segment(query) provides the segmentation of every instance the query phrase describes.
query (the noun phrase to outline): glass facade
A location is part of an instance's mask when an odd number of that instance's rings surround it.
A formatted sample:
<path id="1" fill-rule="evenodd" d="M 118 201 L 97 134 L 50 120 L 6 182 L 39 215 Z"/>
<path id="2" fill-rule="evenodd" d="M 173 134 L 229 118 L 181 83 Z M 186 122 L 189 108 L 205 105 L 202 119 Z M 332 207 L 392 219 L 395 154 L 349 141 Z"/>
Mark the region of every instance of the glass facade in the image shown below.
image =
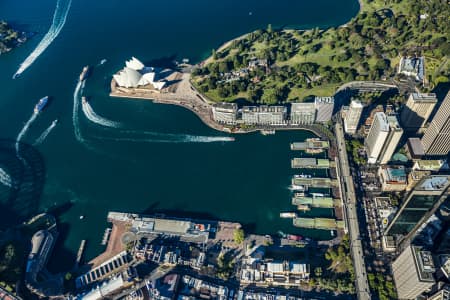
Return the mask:
<path id="1" fill-rule="evenodd" d="M 417 224 L 422 218 L 434 205 L 439 199 L 441 195 L 416 195 L 418 194 L 412 196 L 404 207 L 399 211 L 398 216 L 394 218 L 392 226 L 387 234 L 390 235 L 405 235 L 409 233 Z"/>

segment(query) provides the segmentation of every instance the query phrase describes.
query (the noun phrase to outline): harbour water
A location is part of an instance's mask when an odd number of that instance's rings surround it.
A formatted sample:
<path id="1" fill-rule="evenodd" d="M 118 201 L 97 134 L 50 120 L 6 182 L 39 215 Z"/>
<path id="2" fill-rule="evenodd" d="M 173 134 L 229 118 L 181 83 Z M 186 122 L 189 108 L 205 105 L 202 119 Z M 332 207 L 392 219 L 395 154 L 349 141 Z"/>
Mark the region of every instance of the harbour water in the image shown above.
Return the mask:
<path id="1" fill-rule="evenodd" d="M 80 241 L 86 239 L 85 259 L 91 258 L 103 250 L 100 244 L 106 225 L 106 215 L 109 210 L 127 211 L 141 213 L 164 212 L 171 214 L 230 220 L 243 223 L 249 231 L 260 233 L 275 233 L 280 230 L 288 233 L 305 234 L 317 237 L 329 237 L 329 232 L 300 230 L 292 226 L 292 220 L 280 219 L 279 212 L 292 210 L 290 180 L 295 171 L 290 168 L 290 161 L 297 154 L 290 150 L 290 143 L 312 137 L 309 132 L 282 132 L 267 136 L 258 133 L 237 137 L 235 142 L 227 142 L 223 134 L 207 128 L 195 115 L 179 107 L 152 104 L 148 101 L 116 99 L 108 97 L 110 76 L 123 66 L 125 59 L 135 56 L 147 63 L 158 64 L 186 57 L 195 62 L 205 58 L 212 49 L 232 38 L 267 25 L 301 28 L 336 26 L 345 23 L 358 12 L 358 3 L 354 0 L 296 0 L 244 0 L 215 1 L 213 6 L 209 0 L 123 1 L 116 0 L 104 1 L 72 0 L 65 24 L 48 46 L 16 80 L 10 79 L 25 59 L 36 47 L 51 27 L 57 0 L 5 0 L 0 2 L 0 19 L 5 19 L 20 29 L 37 33 L 29 42 L 0 58 L 0 167 L 7 170 L 15 169 L 13 176 L 24 174 L 14 153 L 14 141 L 30 116 L 37 101 L 46 94 L 51 97 L 48 105 L 33 121 L 22 140 L 31 146 L 56 118 L 59 122 L 46 139 L 34 147 L 24 146 L 21 151 L 33 162 L 30 168 L 33 194 L 24 196 L 13 191 L 6 185 L 0 184 L 0 229 L 12 225 L 37 212 L 51 211 L 57 215 L 61 233 L 50 267 L 55 270 L 70 268 L 74 263 Z M 80 103 L 74 103 L 74 95 L 80 70 L 87 64 L 96 66 L 83 88 L 80 84 L 78 92 L 90 97 L 87 118 Z M 95 123 L 90 118 L 99 117 L 122 124 L 120 129 Z M 307 214 L 323 216 L 325 212 L 313 210 Z"/>

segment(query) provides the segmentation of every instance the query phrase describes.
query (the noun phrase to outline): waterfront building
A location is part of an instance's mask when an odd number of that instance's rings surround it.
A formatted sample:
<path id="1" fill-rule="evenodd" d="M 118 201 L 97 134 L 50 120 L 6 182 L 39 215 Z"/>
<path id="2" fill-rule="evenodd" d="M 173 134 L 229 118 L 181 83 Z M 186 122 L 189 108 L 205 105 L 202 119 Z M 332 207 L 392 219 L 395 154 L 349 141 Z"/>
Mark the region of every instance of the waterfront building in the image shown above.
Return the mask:
<path id="1" fill-rule="evenodd" d="M 261 106 L 249 106 L 243 107 L 242 112 L 242 119 L 243 123 L 251 125 L 286 125 L 287 108 L 284 106 L 269 106 L 263 105 Z"/>
<path id="2" fill-rule="evenodd" d="M 424 57 L 401 57 L 398 69 L 398 73 L 401 74 L 415 78 L 418 81 L 422 82 L 424 79 Z"/>
<path id="3" fill-rule="evenodd" d="M 435 268 L 432 257 L 430 252 L 424 251 L 418 246 L 410 245 L 402 251 L 402 252 L 392 264 L 392 271 L 399 299 L 415 299 L 423 293 L 429 291 L 435 282 L 433 275 Z"/>
<path id="4" fill-rule="evenodd" d="M 294 125 L 309 125 L 314 123 L 315 121 L 316 114 L 315 103 L 292 103 L 291 106 L 291 112 L 290 116 L 291 124 Z"/>
<path id="5" fill-rule="evenodd" d="M 213 105 L 212 110 L 214 120 L 219 123 L 224 124 L 231 125 L 235 125 L 237 120 L 237 115 L 238 109 L 237 104 L 233 103 L 229 103 L 223 102 L 222 103 L 218 103 Z"/>
<path id="6" fill-rule="evenodd" d="M 76 299 L 85 300 L 96 300 L 105 299 L 107 296 L 119 291 L 125 287 L 125 282 L 121 274 L 119 274 L 105 281 L 88 292 L 77 296 Z"/>
<path id="7" fill-rule="evenodd" d="M 389 124 L 386 115 L 382 112 L 377 112 L 374 117 L 373 122 L 368 135 L 365 141 L 365 145 L 369 164 L 375 164 L 377 161 L 380 153 L 383 147 L 389 133 Z"/>
<path id="8" fill-rule="evenodd" d="M 437 112 L 426 131 L 422 138 L 422 142 L 424 149 L 426 155 L 431 156 L 447 156 L 450 152 L 450 91 L 449 91 L 440 106 Z"/>
<path id="9" fill-rule="evenodd" d="M 406 189 L 407 185 L 407 178 L 404 166 L 391 166 L 383 165 L 379 167 L 378 174 L 382 187 L 382 192 L 387 192 L 402 191 Z"/>
<path id="10" fill-rule="evenodd" d="M 402 110 L 401 115 L 401 122 L 403 127 L 406 131 L 415 133 L 420 129 L 424 127 L 434 108 L 437 102 L 436 94 L 432 93 L 411 93 L 405 105 Z"/>
<path id="11" fill-rule="evenodd" d="M 450 176 L 446 175 L 431 175 L 421 179 L 421 180 L 406 197 L 397 213 L 386 229 L 385 235 L 391 235 L 397 237 L 397 241 L 406 244 L 412 239 L 420 227 L 437 209 L 447 198 L 449 194 Z"/>
<path id="12" fill-rule="evenodd" d="M 120 87 L 131 88 L 136 88 L 142 86 L 150 85 L 156 90 L 160 90 L 165 86 L 166 82 L 162 81 L 159 81 L 155 78 L 157 77 L 156 70 L 151 67 L 146 67 L 144 64 L 134 57 L 128 61 L 126 61 L 126 65 L 124 69 L 113 75 L 113 77 L 116 82 Z"/>
<path id="13" fill-rule="evenodd" d="M 357 130 L 362 112 L 364 107 L 360 101 L 353 100 L 350 104 L 349 108 L 344 119 L 344 128 L 346 133 L 351 134 L 355 134 Z"/>
<path id="14" fill-rule="evenodd" d="M 388 135 L 380 152 L 378 160 L 380 164 L 384 164 L 388 163 L 391 159 L 398 145 L 403 134 L 403 129 L 401 128 L 397 118 L 395 115 L 387 115 L 387 119 L 389 126 L 389 131 Z"/>
<path id="15" fill-rule="evenodd" d="M 331 119 L 333 114 L 334 108 L 334 97 L 315 97 L 315 102 L 314 102 L 316 110 L 316 122 L 319 123 L 327 123 L 332 120 Z"/>

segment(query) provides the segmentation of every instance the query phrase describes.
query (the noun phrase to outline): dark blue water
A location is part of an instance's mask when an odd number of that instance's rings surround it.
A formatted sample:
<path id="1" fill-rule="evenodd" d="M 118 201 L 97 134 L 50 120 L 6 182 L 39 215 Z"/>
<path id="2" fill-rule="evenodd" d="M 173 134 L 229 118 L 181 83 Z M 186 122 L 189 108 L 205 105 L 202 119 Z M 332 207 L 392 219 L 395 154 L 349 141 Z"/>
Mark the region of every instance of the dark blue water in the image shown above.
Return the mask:
<path id="1" fill-rule="evenodd" d="M 59 35 L 40 57 L 16 80 L 10 79 L 20 64 L 33 50 L 51 25 L 56 0 L 2 0 L 0 4 L 0 19 L 6 19 L 18 28 L 38 33 L 29 42 L 0 58 L 0 165 L 19 176 L 24 175 L 10 145 L 30 116 L 37 99 L 49 94 L 53 100 L 32 125 L 23 141 L 32 144 L 54 119 L 59 118 L 58 124 L 41 146 L 25 148 L 34 176 L 28 176 L 34 183 L 32 196 L 16 195 L 0 184 L 2 226 L 11 225 L 36 212 L 50 210 L 59 216 L 61 235 L 54 261 L 63 261 L 75 254 L 81 239 L 88 239 L 87 257 L 93 257 L 101 251 L 99 244 L 104 230 L 106 214 L 110 210 L 145 212 L 165 211 L 174 214 L 188 214 L 243 222 L 249 230 L 259 233 L 274 233 L 279 230 L 325 237 L 327 232 L 309 232 L 295 229 L 289 220 L 279 219 L 279 211 L 294 210 L 290 203 L 290 158 L 295 155 L 289 149 L 289 142 L 302 140 L 311 135 L 305 132 L 286 132 L 267 137 L 256 134 L 237 136 L 235 142 L 209 143 L 176 143 L 105 141 L 100 137 L 151 139 L 163 133 L 213 137 L 225 135 L 207 128 L 196 116 L 181 108 L 153 104 L 147 101 L 114 99 L 108 97 L 110 76 L 123 66 L 124 60 L 134 56 L 144 61 L 188 58 L 193 62 L 199 61 L 227 40 L 271 23 L 274 27 L 303 28 L 336 26 L 346 22 L 357 13 L 358 3 L 354 0 L 277 0 L 244 0 L 211 1 L 207 0 L 123 1 L 115 0 L 103 1 L 73 0 L 66 23 Z M 85 64 L 96 65 L 103 58 L 109 60 L 106 64 L 96 67 L 87 82 L 84 93 L 90 96 L 93 109 L 103 117 L 123 123 L 128 133 L 102 127 L 88 121 L 80 111 L 78 120 L 83 142 L 75 139 L 73 121 L 73 95 L 81 69 Z"/>

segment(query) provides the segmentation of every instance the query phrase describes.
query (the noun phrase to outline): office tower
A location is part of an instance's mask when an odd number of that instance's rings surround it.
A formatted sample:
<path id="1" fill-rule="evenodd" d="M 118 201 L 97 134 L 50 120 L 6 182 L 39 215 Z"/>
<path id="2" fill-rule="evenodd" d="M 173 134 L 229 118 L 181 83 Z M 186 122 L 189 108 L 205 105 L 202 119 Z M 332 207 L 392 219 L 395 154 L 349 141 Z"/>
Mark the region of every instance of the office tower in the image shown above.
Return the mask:
<path id="1" fill-rule="evenodd" d="M 401 128 L 397 118 L 394 114 L 390 116 L 387 116 L 389 127 L 389 133 L 384 144 L 379 156 L 378 160 L 380 164 L 385 164 L 389 162 L 392 156 L 398 145 L 403 134 L 403 129 Z"/>
<path id="2" fill-rule="evenodd" d="M 423 178 L 416 185 L 403 202 L 399 210 L 385 231 L 385 236 L 396 236 L 398 241 L 405 245 L 412 239 L 419 228 L 437 209 L 447 198 L 449 194 L 450 176 L 444 175 L 431 175 Z"/>
<path id="3" fill-rule="evenodd" d="M 446 284 L 444 286 L 440 288 L 437 292 L 427 298 L 427 300 L 450 300 L 450 286 Z"/>
<path id="4" fill-rule="evenodd" d="M 422 138 L 422 142 L 424 149 L 426 155 L 442 156 L 447 155 L 450 151 L 450 91 L 449 91 L 440 106 L 436 114 L 431 122 L 429 127 Z"/>
<path id="5" fill-rule="evenodd" d="M 401 122 L 403 127 L 405 131 L 416 132 L 421 128 L 423 128 L 434 108 L 437 102 L 436 94 L 432 93 L 427 94 L 419 93 L 413 93 L 409 96 L 408 100 L 401 113 Z"/>
<path id="6" fill-rule="evenodd" d="M 315 97 L 315 107 L 317 112 L 316 117 L 316 122 L 321 123 L 326 123 L 330 121 L 332 117 L 334 108 L 334 97 Z"/>
<path id="7" fill-rule="evenodd" d="M 383 147 L 387 137 L 389 133 L 389 124 L 386 116 L 383 112 L 379 112 L 375 114 L 370 130 L 367 137 L 365 141 L 366 150 L 368 158 L 368 163 L 372 164 L 376 163 L 380 153 Z"/>
<path id="8" fill-rule="evenodd" d="M 349 109 L 344 119 L 344 128 L 346 133 L 352 134 L 356 133 L 360 119 L 363 110 L 363 106 L 360 101 L 355 101 L 353 100 L 350 104 Z"/>
<path id="9" fill-rule="evenodd" d="M 433 275 L 435 268 L 432 257 L 430 252 L 424 251 L 418 246 L 410 245 L 402 251 L 402 252 L 392 264 L 392 271 L 399 299 L 415 299 L 424 292 L 428 292 L 434 284 L 435 282 Z"/>

